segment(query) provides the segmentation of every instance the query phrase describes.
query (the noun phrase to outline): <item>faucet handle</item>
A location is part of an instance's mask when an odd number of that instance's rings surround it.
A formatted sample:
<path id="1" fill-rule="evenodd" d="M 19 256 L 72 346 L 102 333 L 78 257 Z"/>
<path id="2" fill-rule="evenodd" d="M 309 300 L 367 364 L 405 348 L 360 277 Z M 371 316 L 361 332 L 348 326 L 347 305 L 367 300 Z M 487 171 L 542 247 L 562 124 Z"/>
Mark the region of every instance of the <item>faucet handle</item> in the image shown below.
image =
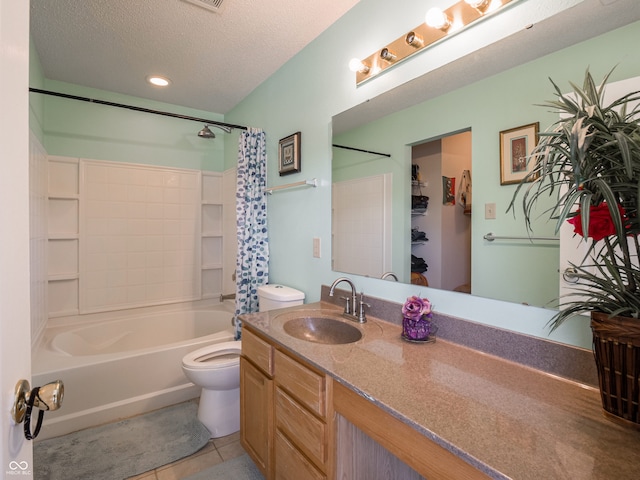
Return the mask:
<path id="1" fill-rule="evenodd" d="M 347 314 L 351 314 L 350 297 L 339 297 L 342 299 L 346 301 L 345 306 L 344 313 Z M 355 309 L 355 304 L 354 306 L 354 311 Z"/>
<path id="2" fill-rule="evenodd" d="M 365 307 L 371 308 L 370 304 L 363 301 L 364 295 L 362 291 L 360 294 L 360 298 L 358 312 L 358 322 L 360 323 L 364 323 L 366 322 L 366 318 Z M 355 313 L 355 308 L 354 310 L 354 315 Z"/>

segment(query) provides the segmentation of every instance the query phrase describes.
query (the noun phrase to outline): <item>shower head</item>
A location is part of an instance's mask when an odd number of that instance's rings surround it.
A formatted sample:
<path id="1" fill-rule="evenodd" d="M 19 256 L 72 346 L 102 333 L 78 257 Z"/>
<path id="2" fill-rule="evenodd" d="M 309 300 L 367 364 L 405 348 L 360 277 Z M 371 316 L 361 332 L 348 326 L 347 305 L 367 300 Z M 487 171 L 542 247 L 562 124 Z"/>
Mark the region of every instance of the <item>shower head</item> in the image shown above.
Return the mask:
<path id="1" fill-rule="evenodd" d="M 213 139 L 215 138 L 215 134 L 209 129 L 208 125 L 206 125 L 198 132 L 198 136 L 202 138 L 209 139 Z"/>

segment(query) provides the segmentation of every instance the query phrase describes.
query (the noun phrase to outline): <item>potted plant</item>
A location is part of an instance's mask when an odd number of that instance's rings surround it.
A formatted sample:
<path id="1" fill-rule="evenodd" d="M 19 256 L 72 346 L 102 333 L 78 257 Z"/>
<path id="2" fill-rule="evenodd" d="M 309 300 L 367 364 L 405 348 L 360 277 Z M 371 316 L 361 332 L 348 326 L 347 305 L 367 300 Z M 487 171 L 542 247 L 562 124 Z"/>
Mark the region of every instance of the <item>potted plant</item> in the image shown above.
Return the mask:
<path id="1" fill-rule="evenodd" d="M 640 244 L 638 238 L 640 231 L 639 199 L 640 191 L 640 110 L 631 106 L 640 100 L 640 92 L 632 92 L 605 105 L 603 95 L 610 72 L 598 86 L 587 70 L 582 88 L 572 83 L 573 92 L 564 95 L 552 80 L 557 99 L 546 104 L 557 111 L 561 118 L 542 134 L 530 158 L 536 165 L 517 187 L 509 208 L 514 210 L 516 198 L 520 195 L 527 229 L 531 232 L 531 221 L 536 204 L 544 197 L 551 197 L 552 206 L 546 212 L 556 223 L 556 234 L 565 221 L 573 225 L 575 234 L 583 237 L 588 244 L 588 251 L 581 263 L 574 266 L 576 285 L 572 292 L 564 296 L 559 310 L 550 321 L 552 331 L 570 316 L 590 313 L 594 352 L 605 414 L 624 423 L 640 427 L 640 272 Z"/>

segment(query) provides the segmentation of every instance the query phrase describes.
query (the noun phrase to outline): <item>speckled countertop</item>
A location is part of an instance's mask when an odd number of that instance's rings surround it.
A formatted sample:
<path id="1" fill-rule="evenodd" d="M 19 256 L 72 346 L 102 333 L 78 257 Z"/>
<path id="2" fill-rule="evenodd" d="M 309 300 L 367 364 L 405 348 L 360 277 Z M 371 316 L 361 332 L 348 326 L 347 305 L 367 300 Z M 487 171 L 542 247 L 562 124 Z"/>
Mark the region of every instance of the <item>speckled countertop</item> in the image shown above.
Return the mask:
<path id="1" fill-rule="evenodd" d="M 375 404 L 492 477 L 500 479 L 640 479 L 640 432 L 617 425 L 603 416 L 599 394 L 596 389 L 565 380 L 440 339 L 430 344 L 407 343 L 400 338 L 401 326 L 371 317 L 365 325 L 357 325 L 363 332 L 363 338 L 355 343 L 343 345 L 322 345 L 293 338 L 283 331 L 283 324 L 294 310 L 313 310 L 340 314 L 341 310 L 330 303 L 319 302 L 298 307 L 246 315 L 242 319 L 279 345 L 285 347 L 348 387 L 362 394 Z"/>

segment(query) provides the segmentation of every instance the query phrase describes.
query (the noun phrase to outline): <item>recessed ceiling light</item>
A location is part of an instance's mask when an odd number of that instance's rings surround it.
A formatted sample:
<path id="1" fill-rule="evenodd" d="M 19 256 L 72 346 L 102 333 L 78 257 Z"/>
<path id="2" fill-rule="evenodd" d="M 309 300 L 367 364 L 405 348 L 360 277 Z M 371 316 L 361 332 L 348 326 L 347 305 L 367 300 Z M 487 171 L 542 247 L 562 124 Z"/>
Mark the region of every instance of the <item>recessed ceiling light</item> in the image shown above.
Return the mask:
<path id="1" fill-rule="evenodd" d="M 164 77 L 155 75 L 152 75 L 147 77 L 147 81 L 151 84 L 155 86 L 157 86 L 164 87 L 169 85 L 170 84 L 170 80 Z"/>

